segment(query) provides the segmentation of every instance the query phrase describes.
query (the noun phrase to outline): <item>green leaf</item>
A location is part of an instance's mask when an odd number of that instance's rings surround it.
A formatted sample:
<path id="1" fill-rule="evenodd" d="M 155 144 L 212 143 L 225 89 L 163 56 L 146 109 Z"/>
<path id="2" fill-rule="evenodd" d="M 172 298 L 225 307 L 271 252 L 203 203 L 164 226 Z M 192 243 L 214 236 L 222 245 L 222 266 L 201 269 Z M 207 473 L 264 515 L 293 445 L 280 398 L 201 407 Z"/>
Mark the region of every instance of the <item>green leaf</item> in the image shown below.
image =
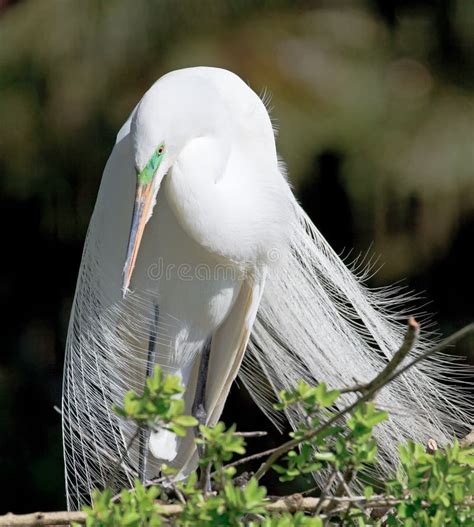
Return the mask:
<path id="1" fill-rule="evenodd" d="M 193 427 L 198 425 L 199 423 L 197 419 L 195 417 L 187 415 L 181 415 L 176 417 L 172 420 L 177 424 L 186 427 Z"/>
<path id="2" fill-rule="evenodd" d="M 320 383 L 316 388 L 316 393 L 317 401 L 321 408 L 326 408 L 332 406 L 340 394 L 340 390 L 327 390 L 327 387 L 325 383 Z"/>

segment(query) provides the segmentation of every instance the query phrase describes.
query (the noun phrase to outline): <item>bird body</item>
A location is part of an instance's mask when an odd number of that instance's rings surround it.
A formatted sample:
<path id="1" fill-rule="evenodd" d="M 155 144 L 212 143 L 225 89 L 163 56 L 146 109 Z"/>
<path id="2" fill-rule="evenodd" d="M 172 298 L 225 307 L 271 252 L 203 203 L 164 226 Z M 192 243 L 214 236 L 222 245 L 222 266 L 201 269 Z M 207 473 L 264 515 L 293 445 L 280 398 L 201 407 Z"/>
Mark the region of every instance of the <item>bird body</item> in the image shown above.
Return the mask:
<path id="1" fill-rule="evenodd" d="M 206 117 L 213 125 L 209 130 L 199 125 L 197 134 L 193 129 L 191 109 L 185 116 L 187 127 L 193 135 L 176 139 L 180 151 L 162 184 L 153 215 L 149 218 L 130 286 L 132 291 L 146 291 L 148 300 L 159 306 L 160 322 L 155 354 L 165 371 L 180 375 L 188 388 L 188 410 L 191 411 L 195 383 L 190 380 L 193 366 L 197 367 L 199 356 L 207 340 L 211 338 L 230 313 L 241 290 L 243 280 L 265 273 L 269 254 L 287 227 L 290 211 L 286 201 L 280 203 L 272 196 L 288 186 L 279 171 L 272 134 L 255 135 L 254 131 L 271 128 L 268 116 L 261 102 L 241 80 L 227 72 L 216 70 L 218 76 L 244 86 L 250 94 L 248 105 L 234 112 L 226 92 L 221 96 L 217 86 L 206 77 L 198 80 L 198 88 L 205 96 L 205 100 L 213 99 L 215 122 Z M 175 99 L 168 102 L 172 108 L 178 105 L 194 107 L 196 83 L 187 83 L 190 72 L 192 81 L 203 69 L 177 71 L 158 82 L 145 96 L 130 124 L 135 133 L 135 142 L 139 144 L 143 129 L 152 134 L 155 101 L 162 97 Z M 178 466 L 182 463 L 172 447 L 169 453 L 170 442 L 156 442 L 165 436 L 173 443 L 179 440 L 172 433 L 164 432 L 151 435 L 150 448 L 156 458 Z M 168 81 L 179 82 L 182 89 L 177 93 L 168 91 Z M 210 386 L 225 382 L 225 377 L 210 376 Z M 259 154 L 256 147 L 259 142 L 266 155 Z"/>
<path id="2" fill-rule="evenodd" d="M 120 131 L 105 169 L 85 245 L 69 329 L 64 380 L 63 423 L 68 501 L 71 509 L 79 506 L 95 486 L 129 484 L 137 474 L 140 452 L 150 450 L 145 476 L 155 477 L 163 460 L 178 469 L 182 478 L 196 467 L 197 456 L 192 433 L 181 439 L 162 429 L 126 449 L 136 432 L 132 424 L 120 420 L 110 409 L 130 388 L 141 392 L 152 360 L 167 372 L 180 375 L 186 388 L 186 411 L 191 413 L 200 376 L 200 361 L 209 342 L 210 355 L 205 390 L 206 422 L 211 425 L 218 420 L 233 380 L 238 372 L 258 405 L 279 425 L 271 407 L 276 393 L 302 378 L 314 383 L 318 378 L 336 386 L 372 378 L 397 348 L 403 335 L 390 291 L 369 292 L 334 253 L 303 212 L 292 193 L 277 156 L 272 125 L 262 100 L 240 79 L 229 71 L 205 67 L 180 70 L 161 77 L 146 93 Z M 406 417 L 393 419 L 378 435 L 388 465 L 395 456 L 395 442 L 406 437 L 432 436 L 442 441 L 467 419 L 463 409 L 453 409 L 449 420 L 442 416 L 448 390 L 434 379 L 436 371 L 444 372 L 447 366 L 440 362 L 408 374 L 380 393 L 381 404 L 398 407 Z M 299 415 L 291 414 L 287 418 L 296 426 Z"/>

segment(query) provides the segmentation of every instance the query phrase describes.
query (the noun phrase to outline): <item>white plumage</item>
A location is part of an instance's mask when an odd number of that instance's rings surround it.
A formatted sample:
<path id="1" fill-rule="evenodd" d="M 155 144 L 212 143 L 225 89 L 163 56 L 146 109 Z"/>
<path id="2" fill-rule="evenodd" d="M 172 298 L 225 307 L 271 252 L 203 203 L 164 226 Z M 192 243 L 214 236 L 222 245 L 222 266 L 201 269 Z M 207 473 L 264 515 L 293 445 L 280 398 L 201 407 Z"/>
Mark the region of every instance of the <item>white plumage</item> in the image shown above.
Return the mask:
<path id="1" fill-rule="evenodd" d="M 271 407 L 277 391 L 294 385 L 298 379 L 321 380 L 338 387 L 373 378 L 401 343 L 404 314 L 394 310 L 400 301 L 389 290 L 367 290 L 331 249 L 297 203 L 278 162 L 271 122 L 263 103 L 247 85 L 229 71 L 203 67 L 175 71 L 159 79 L 144 96 L 122 128 L 106 166 L 85 245 L 69 329 L 64 380 L 63 423 L 68 507 L 80 507 L 94 487 L 128 485 L 138 473 L 138 442 L 125 454 L 126 446 L 135 432 L 133 425 L 121 421 L 110 409 L 130 389 L 141 390 L 145 381 L 150 334 L 156 333 L 154 357 L 165 371 L 180 374 L 186 387 L 186 408 L 190 414 L 197 382 L 199 359 L 206 342 L 212 338 L 206 397 L 209 424 L 218 421 L 231 385 L 240 368 L 240 376 L 258 405 L 278 424 Z M 386 467 L 396 458 L 395 443 L 408 437 L 421 441 L 431 437 L 442 443 L 470 420 L 464 396 L 435 379 L 456 369 L 447 358 L 436 358 L 404 376 L 382 391 L 377 401 L 394 412 L 389 422 L 379 429 L 378 436 Z M 165 430 L 150 436 L 146 477 L 155 477 L 163 460 L 180 469 L 183 477 L 195 468 L 197 459 L 192 434 L 181 440 Z M 133 216 L 138 209 L 142 215 L 143 237 L 140 244 L 140 224 L 128 239 Z M 145 178 L 151 158 L 158 162 L 150 181 Z M 288 416 L 293 426 L 298 420 L 297 413 Z M 418 353 L 428 344 L 420 342 Z"/>

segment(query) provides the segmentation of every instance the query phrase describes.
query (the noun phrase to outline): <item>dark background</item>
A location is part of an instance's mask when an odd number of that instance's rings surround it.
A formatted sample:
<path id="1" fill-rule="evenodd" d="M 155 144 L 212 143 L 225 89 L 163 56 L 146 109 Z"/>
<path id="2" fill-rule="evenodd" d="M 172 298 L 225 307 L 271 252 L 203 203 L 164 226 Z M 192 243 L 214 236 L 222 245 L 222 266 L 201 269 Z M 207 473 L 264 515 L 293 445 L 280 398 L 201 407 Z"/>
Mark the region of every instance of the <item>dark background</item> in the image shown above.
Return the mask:
<path id="1" fill-rule="evenodd" d="M 279 130 L 278 146 L 300 200 L 337 252 L 376 255 L 383 266 L 371 282 L 375 286 L 400 280 L 423 294 L 443 336 L 474 320 L 471 248 L 474 238 L 474 6 L 468 0 L 434 1 L 277 1 L 25 0 L 16 2 L 0 0 L 0 217 L 1 249 L 0 298 L 2 313 L 0 364 L 0 513 L 64 508 L 60 418 L 52 406 L 60 405 L 62 364 L 68 317 L 85 233 L 103 168 L 118 129 L 147 87 L 168 70 L 194 65 L 217 65 L 235 71 L 259 93 L 272 92 L 272 116 Z M 225 422 L 237 421 L 241 429 L 270 428 L 244 392 L 234 386 L 224 417 Z M 474 359 L 474 342 L 468 339 L 454 351 Z M 267 443 L 279 440 L 274 433 Z"/>

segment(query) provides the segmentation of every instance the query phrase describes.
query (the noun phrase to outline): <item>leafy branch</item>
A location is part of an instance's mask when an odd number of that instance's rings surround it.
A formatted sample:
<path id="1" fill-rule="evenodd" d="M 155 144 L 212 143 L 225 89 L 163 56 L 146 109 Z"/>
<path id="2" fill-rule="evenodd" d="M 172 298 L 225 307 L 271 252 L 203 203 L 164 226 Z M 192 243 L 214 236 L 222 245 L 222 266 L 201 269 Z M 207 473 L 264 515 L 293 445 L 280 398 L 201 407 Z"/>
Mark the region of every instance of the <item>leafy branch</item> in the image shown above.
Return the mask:
<path id="1" fill-rule="evenodd" d="M 303 436 L 290 440 L 275 448 L 261 453 L 262 457 L 268 455 L 270 456 L 259 468 L 255 474 L 256 479 L 260 479 L 280 457 L 294 448 L 304 441 L 308 441 L 321 434 L 332 426 L 342 417 L 351 412 L 359 405 L 372 399 L 381 388 L 393 381 L 412 367 L 436 353 L 440 352 L 452 345 L 474 331 L 474 323 L 467 326 L 413 359 L 406 365 L 397 370 L 397 368 L 412 350 L 416 342 L 419 332 L 419 325 L 414 319 L 410 318 L 404 340 L 400 348 L 382 371 L 370 382 L 364 385 L 359 385 L 341 390 L 338 393 L 361 392 L 361 396 L 335 414 L 328 420 L 315 429 L 307 431 Z M 251 459 L 255 459 L 261 454 L 256 454 Z"/>
<path id="2" fill-rule="evenodd" d="M 147 428 L 155 432 L 162 428 L 168 430 L 179 436 L 184 436 L 188 427 L 197 426 L 198 422 L 193 416 L 184 415 L 185 404 L 183 398 L 184 388 L 181 384 L 179 376 L 173 375 L 165 376 L 160 368 L 156 367 L 153 374 L 147 378 L 143 393 L 139 395 L 133 391 L 127 392 L 124 398 L 123 407 L 115 406 L 114 411 L 121 417 L 135 422 L 138 428 Z"/>
<path id="3" fill-rule="evenodd" d="M 195 441 L 201 447 L 200 470 L 212 486 L 204 488 L 196 471 L 185 481 L 175 481 L 175 470 L 164 466 L 160 480 L 143 484 L 136 480 L 134 487 L 113 496 L 111 490 L 94 492 L 92 505 L 82 512 L 66 513 L 38 513 L 20 516 L 10 514 L 0 517 L 0 526 L 85 524 L 89 527 L 155 527 L 170 525 L 181 527 L 233 526 L 294 527 L 324 527 L 332 525 L 434 527 L 471 525 L 474 517 L 474 454 L 472 434 L 441 449 L 432 440 L 428 446 L 411 443 L 400 445 L 400 465 L 395 474 L 384 481 L 372 481 L 378 492 L 360 476 L 377 470 L 378 448 L 373 432 L 389 415 L 377 407 L 374 400 L 378 391 L 420 361 L 454 343 L 474 330 L 474 323 L 425 352 L 404 363 L 416 344 L 420 326 L 410 318 L 403 343 L 382 371 L 370 382 L 339 390 L 329 389 L 323 382 L 313 387 L 302 381 L 293 389 L 282 391 L 276 411 L 289 411 L 296 406 L 303 411 L 304 418 L 287 441 L 275 448 L 246 457 L 246 438 L 262 436 L 264 432 L 241 433 L 220 423 L 213 427 L 200 426 Z M 184 415 L 183 389 L 177 377 L 165 376 L 158 367 L 140 395 L 129 391 L 122 406 L 114 409 L 121 417 L 132 420 L 139 429 L 157 430 L 165 429 L 182 436 L 192 432 L 198 422 L 192 417 Z M 319 480 L 321 490 L 319 496 L 290 495 L 270 498 L 258 480 L 272 469 L 283 483 L 312 474 Z M 237 466 L 258 458 L 266 458 L 255 473 L 247 476 L 237 473 Z M 354 401 L 342 407 L 340 397 L 348 393 L 357 394 Z M 360 493 L 354 495 L 353 481 Z M 243 456 L 232 462 L 235 455 Z"/>

